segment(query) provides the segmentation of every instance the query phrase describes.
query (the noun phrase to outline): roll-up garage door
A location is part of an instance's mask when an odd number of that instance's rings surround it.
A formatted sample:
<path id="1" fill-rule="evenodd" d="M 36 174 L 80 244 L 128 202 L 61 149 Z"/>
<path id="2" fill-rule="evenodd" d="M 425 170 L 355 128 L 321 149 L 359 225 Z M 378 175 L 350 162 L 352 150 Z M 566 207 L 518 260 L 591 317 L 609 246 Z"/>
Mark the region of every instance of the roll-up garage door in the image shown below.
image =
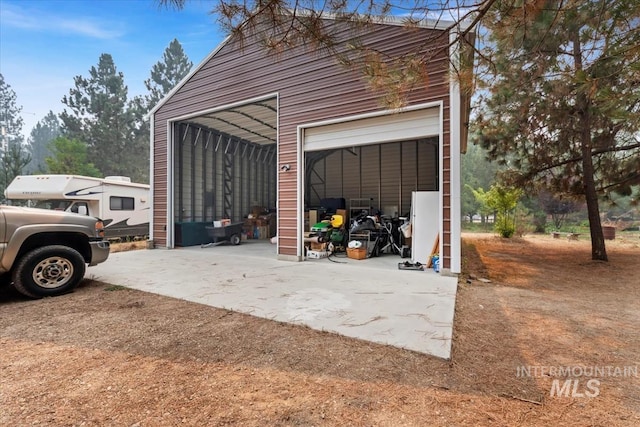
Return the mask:
<path id="1" fill-rule="evenodd" d="M 327 150 L 347 147 L 351 147 L 397 141 L 423 138 L 440 134 L 440 127 L 439 108 L 428 108 L 399 113 L 358 119 L 332 124 L 310 127 L 305 129 L 304 151 L 310 151 Z"/>

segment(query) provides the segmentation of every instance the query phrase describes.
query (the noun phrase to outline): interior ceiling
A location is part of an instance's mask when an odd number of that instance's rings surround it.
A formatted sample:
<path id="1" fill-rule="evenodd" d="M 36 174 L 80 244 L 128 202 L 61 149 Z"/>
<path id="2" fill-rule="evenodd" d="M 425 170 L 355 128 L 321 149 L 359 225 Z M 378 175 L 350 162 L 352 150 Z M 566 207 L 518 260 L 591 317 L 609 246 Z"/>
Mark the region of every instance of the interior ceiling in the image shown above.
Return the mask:
<path id="1" fill-rule="evenodd" d="M 272 98 L 257 102 L 238 106 L 223 110 L 205 114 L 188 120 L 186 122 L 211 129 L 237 137 L 260 145 L 271 144 L 275 144 L 277 140 L 277 98 Z"/>

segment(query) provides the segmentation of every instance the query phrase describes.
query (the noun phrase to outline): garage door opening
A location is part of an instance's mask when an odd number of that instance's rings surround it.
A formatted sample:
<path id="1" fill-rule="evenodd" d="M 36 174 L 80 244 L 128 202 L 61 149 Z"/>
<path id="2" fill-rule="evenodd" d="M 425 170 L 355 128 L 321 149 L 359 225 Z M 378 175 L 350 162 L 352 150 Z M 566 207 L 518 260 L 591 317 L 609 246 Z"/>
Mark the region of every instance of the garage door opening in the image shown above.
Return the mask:
<path id="1" fill-rule="evenodd" d="M 174 246 L 189 246 L 205 244 L 212 241 L 208 227 L 223 219 L 229 219 L 233 224 L 242 223 L 242 239 L 266 242 L 276 234 L 277 165 L 277 97 L 271 98 L 214 110 L 172 122 L 173 148 L 173 206 Z"/>
<path id="2" fill-rule="evenodd" d="M 401 113 L 344 120 L 336 123 L 311 125 L 303 131 L 304 157 L 304 198 L 302 222 L 304 226 L 302 251 L 308 255 L 306 259 L 315 259 L 318 252 L 331 252 L 331 245 L 339 241 L 339 234 L 320 237 L 326 242 L 316 242 L 317 230 L 313 226 L 322 219 L 329 219 L 332 212 L 344 217 L 346 238 L 341 243 L 360 240 L 364 247 L 367 260 L 393 267 L 404 261 L 426 263 L 434 247 L 440 247 L 436 240 L 441 225 L 440 162 L 441 126 L 439 108 L 423 108 Z M 367 216 L 376 217 L 364 236 L 356 230 L 357 220 Z M 401 227 L 409 223 L 414 230 L 420 230 L 419 245 L 401 231 Z M 345 257 L 344 248 L 336 254 Z"/>
<path id="3" fill-rule="evenodd" d="M 412 239 L 399 235 L 398 226 L 411 221 L 412 205 L 415 192 L 428 192 L 436 195 L 429 221 L 431 229 L 437 229 L 439 172 L 438 138 L 425 138 L 414 140 L 305 153 L 305 236 L 311 235 L 314 224 L 336 212 L 346 216 L 346 233 L 350 231 L 359 215 L 378 216 L 377 226 L 388 227 L 394 238 L 370 247 L 367 256 L 372 260 L 380 255 L 403 255 L 407 258 L 412 258 L 409 249 L 412 245 Z M 324 251 L 327 245 L 307 241 L 307 249 Z M 378 262 L 394 266 L 400 259 L 380 258 Z M 398 253 L 397 247 L 405 246 L 405 254 Z"/>

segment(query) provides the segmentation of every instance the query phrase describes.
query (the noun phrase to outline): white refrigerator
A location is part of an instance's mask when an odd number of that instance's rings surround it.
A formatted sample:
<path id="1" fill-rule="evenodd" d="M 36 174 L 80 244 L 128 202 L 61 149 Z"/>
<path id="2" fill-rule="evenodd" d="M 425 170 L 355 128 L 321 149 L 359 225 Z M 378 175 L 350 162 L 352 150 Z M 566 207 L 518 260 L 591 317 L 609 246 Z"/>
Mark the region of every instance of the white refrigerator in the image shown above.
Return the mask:
<path id="1" fill-rule="evenodd" d="M 440 222 L 440 196 L 438 191 L 417 191 L 412 193 L 411 216 L 411 239 L 412 243 L 411 248 L 412 262 L 419 262 L 426 265 L 439 232 Z"/>

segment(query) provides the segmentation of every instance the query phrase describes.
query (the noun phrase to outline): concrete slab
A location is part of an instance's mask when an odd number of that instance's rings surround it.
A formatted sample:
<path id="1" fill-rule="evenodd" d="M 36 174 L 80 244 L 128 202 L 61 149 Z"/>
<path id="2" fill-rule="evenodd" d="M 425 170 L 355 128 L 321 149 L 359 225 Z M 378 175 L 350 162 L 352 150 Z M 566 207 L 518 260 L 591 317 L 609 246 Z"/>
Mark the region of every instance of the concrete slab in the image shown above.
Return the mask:
<path id="1" fill-rule="evenodd" d="M 398 270 L 397 265 L 401 258 L 391 255 L 369 260 L 354 260 L 336 257 L 335 262 L 324 259 L 296 263 L 276 260 L 275 246 L 266 244 L 244 243 L 238 246 L 225 245 L 207 248 L 194 247 L 168 250 L 159 249 L 112 253 L 107 262 L 87 269 L 87 276 L 101 281 L 284 322 L 303 324 L 315 329 L 333 332 L 347 336 L 395 346 L 448 359 L 450 355 L 457 280 L 453 277 L 443 277 L 431 270 L 423 271 Z"/>

